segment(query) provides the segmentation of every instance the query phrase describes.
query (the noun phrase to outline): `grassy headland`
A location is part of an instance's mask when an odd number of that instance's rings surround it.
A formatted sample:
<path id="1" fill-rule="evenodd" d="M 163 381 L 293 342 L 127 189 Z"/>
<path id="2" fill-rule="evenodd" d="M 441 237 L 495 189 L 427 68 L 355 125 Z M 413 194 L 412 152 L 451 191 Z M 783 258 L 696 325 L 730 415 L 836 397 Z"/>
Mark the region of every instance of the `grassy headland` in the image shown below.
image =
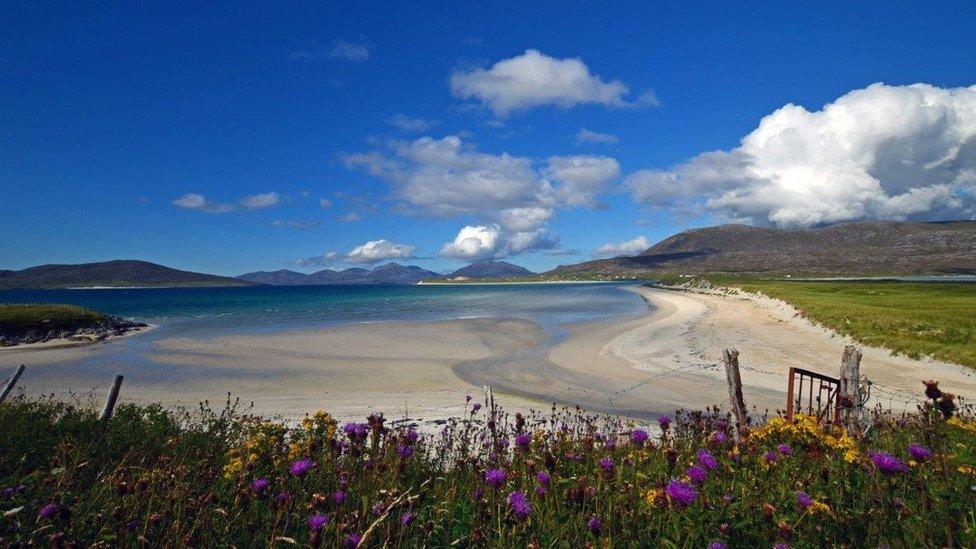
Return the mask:
<path id="1" fill-rule="evenodd" d="M 93 310 L 77 306 L 56 304 L 0 304 L 0 334 L 9 335 L 17 335 L 37 330 L 52 331 L 71 330 L 88 327 L 93 327 L 108 320 L 108 316 Z"/>
<path id="2" fill-rule="evenodd" d="M 976 368 L 976 284 L 959 282 L 848 281 L 810 281 L 772 280 L 723 276 L 707 276 L 692 280 L 706 280 L 713 285 L 741 289 L 748 292 L 758 292 L 791 304 L 810 320 L 865 344 L 884 348 L 915 358 L 925 355 Z M 670 277 L 661 280 L 666 284 L 688 283 L 689 279 Z"/>
<path id="3" fill-rule="evenodd" d="M 85 308 L 71 305 L 53 304 L 0 304 L 0 346 L 8 346 L 25 343 L 34 343 L 58 339 L 65 339 L 75 336 L 87 339 L 99 339 L 112 335 L 119 335 L 133 329 L 145 327 L 147 325 L 128 321 Z"/>
<path id="4" fill-rule="evenodd" d="M 907 416 L 874 415 L 870 435 L 856 438 L 804 416 L 792 423 L 778 417 L 751 429 L 735 443 L 727 417 L 716 412 L 679 413 L 661 423 L 664 435 L 657 437 L 610 418 L 593 418 L 571 410 L 527 417 L 486 416 L 488 406 L 468 405 L 466 417 L 447 423 L 439 434 L 422 435 L 409 427 L 389 427 L 380 416 L 340 426 L 326 413 L 317 413 L 292 427 L 228 411 L 185 415 L 125 404 L 105 427 L 90 412 L 61 402 L 17 399 L 0 406 L 0 422 L 4 427 L 4 451 L 0 453 L 0 545 L 106 546 L 464 546 L 468 547 L 541 546 L 769 547 L 782 543 L 796 547 L 973 546 L 976 542 L 976 424 L 969 409 L 947 421 L 931 406 Z"/>

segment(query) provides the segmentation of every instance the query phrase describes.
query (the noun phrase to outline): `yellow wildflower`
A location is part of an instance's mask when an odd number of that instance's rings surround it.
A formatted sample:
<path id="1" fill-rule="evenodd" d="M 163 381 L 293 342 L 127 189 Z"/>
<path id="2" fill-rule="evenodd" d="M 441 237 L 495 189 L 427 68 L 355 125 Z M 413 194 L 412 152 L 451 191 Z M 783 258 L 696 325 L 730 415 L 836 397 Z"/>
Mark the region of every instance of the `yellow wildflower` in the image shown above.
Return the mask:
<path id="1" fill-rule="evenodd" d="M 645 494 L 645 500 L 648 505 L 652 507 L 656 506 L 661 497 L 663 493 L 661 489 L 649 489 Z"/>

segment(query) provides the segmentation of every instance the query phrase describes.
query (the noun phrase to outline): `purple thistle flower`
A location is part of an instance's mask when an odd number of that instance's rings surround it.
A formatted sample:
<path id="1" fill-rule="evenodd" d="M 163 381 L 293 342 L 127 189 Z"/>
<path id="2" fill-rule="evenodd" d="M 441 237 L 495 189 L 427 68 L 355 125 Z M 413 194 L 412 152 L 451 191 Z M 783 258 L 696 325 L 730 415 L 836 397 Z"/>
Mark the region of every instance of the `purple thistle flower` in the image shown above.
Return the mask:
<path id="1" fill-rule="evenodd" d="M 613 459 L 609 457 L 604 457 L 599 461 L 599 465 L 605 473 L 609 474 L 613 472 L 615 465 Z"/>
<path id="2" fill-rule="evenodd" d="M 641 429 L 634 429 L 631 434 L 631 438 L 632 442 L 639 446 L 643 445 L 649 438 L 648 434 L 645 430 Z"/>
<path id="3" fill-rule="evenodd" d="M 13 487 L 7 487 L 6 489 L 5 487 L 1 493 L 3 498 L 7 499 L 12 498 L 15 493 L 15 488 Z"/>
<path id="4" fill-rule="evenodd" d="M 283 491 L 278 494 L 277 499 L 279 503 L 279 504 L 283 504 L 290 500 L 291 499 L 291 495 L 288 491 Z"/>
<path id="5" fill-rule="evenodd" d="M 658 419 L 658 423 L 662 430 L 667 430 L 671 424 L 671 420 L 669 416 L 660 416 Z"/>
<path id="6" fill-rule="evenodd" d="M 780 454 L 785 455 L 789 455 L 793 452 L 792 451 L 791 447 L 787 444 L 786 443 L 782 443 L 777 446 L 777 450 Z"/>
<path id="7" fill-rule="evenodd" d="M 542 486 L 536 486 L 534 490 L 536 495 L 538 496 L 542 496 L 546 494 L 546 488 Z"/>
<path id="8" fill-rule="evenodd" d="M 415 430 L 411 428 L 405 432 L 404 437 L 407 443 L 411 445 L 415 443 L 419 440 L 419 433 Z"/>
<path id="9" fill-rule="evenodd" d="M 413 522 L 416 516 L 412 512 L 406 511 L 401 515 L 400 520 L 401 525 L 406 526 L 410 526 Z"/>
<path id="10" fill-rule="evenodd" d="M 700 465 L 708 469 L 716 469 L 718 465 L 717 459 L 709 452 L 705 449 L 700 449 L 697 453 L 697 460 Z"/>
<path id="11" fill-rule="evenodd" d="M 386 509 L 385 503 L 381 502 L 376 502 L 371 508 L 371 512 L 374 516 L 378 516 L 383 514 Z"/>
<path id="12" fill-rule="evenodd" d="M 880 451 L 875 452 L 869 452 L 869 456 L 874 464 L 883 474 L 892 475 L 907 472 L 908 468 L 903 462 L 894 456 L 886 452 Z"/>
<path id="13" fill-rule="evenodd" d="M 713 542 L 709 544 L 708 548 L 711 549 L 728 549 L 728 545 L 726 543 L 719 541 L 713 541 Z"/>
<path id="14" fill-rule="evenodd" d="M 728 436 L 724 432 L 720 431 L 715 431 L 711 436 L 711 440 L 715 443 L 721 445 L 728 441 Z"/>
<path id="15" fill-rule="evenodd" d="M 699 466 L 692 466 L 685 471 L 685 474 L 696 484 L 701 484 L 706 480 L 708 475 L 707 471 L 703 468 Z"/>
<path id="16" fill-rule="evenodd" d="M 773 549 L 790 549 L 790 547 L 787 543 L 781 542 L 777 543 L 773 546 Z"/>
<path id="17" fill-rule="evenodd" d="M 806 509 L 810 507 L 813 503 L 813 499 L 806 493 L 802 491 L 798 491 L 796 495 L 797 499 L 797 503 L 802 509 Z"/>
<path id="18" fill-rule="evenodd" d="M 591 516 L 587 522 L 587 526 L 591 533 L 595 535 L 599 535 L 601 531 L 602 527 L 602 522 L 600 518 L 596 516 Z"/>
<path id="19" fill-rule="evenodd" d="M 252 491 L 259 495 L 263 495 L 266 490 L 269 486 L 271 482 L 266 478 L 262 477 L 252 481 L 250 485 Z"/>
<path id="20" fill-rule="evenodd" d="M 539 483 L 545 486 L 549 485 L 550 479 L 549 474 L 544 471 L 540 471 L 536 474 L 536 478 Z"/>
<path id="21" fill-rule="evenodd" d="M 679 507 L 685 507 L 692 504 L 697 497 L 697 493 L 693 486 L 677 480 L 671 480 L 667 483 L 665 491 L 672 503 Z"/>
<path id="22" fill-rule="evenodd" d="M 60 506 L 55 503 L 51 503 L 44 506 L 39 512 L 39 517 L 47 519 L 51 519 L 55 518 L 58 514 L 60 510 Z"/>
<path id="23" fill-rule="evenodd" d="M 763 455 L 764 459 L 769 463 L 773 463 L 777 460 L 777 456 L 778 457 L 776 453 L 772 451 L 766 451 Z"/>
<path id="24" fill-rule="evenodd" d="M 406 445 L 402 444 L 397 446 L 397 452 L 401 458 L 409 458 L 413 453 L 413 447 Z"/>
<path id="25" fill-rule="evenodd" d="M 338 490 L 333 493 L 332 497 L 334 502 L 338 505 L 340 505 L 346 501 L 347 497 L 347 492 L 340 490 Z"/>
<path id="26" fill-rule="evenodd" d="M 343 428 L 343 431 L 351 441 L 364 440 L 369 432 L 369 425 L 365 423 L 346 423 Z"/>
<path id="27" fill-rule="evenodd" d="M 303 477 L 315 467 L 316 463 L 309 458 L 303 458 L 292 463 L 289 468 L 291 474 L 298 477 Z"/>
<path id="28" fill-rule="evenodd" d="M 532 435 L 529 433 L 522 433 L 517 435 L 515 440 L 516 446 L 524 450 L 528 449 L 530 447 L 532 439 Z"/>
<path id="29" fill-rule="evenodd" d="M 524 519 L 532 512 L 532 507 L 530 503 L 527 499 L 525 493 L 520 491 L 514 491 L 509 494 L 508 501 L 509 506 L 514 514 L 520 519 Z"/>
<path id="30" fill-rule="evenodd" d="M 362 536 L 358 534 L 351 534 L 347 536 L 347 537 L 344 543 L 344 547 L 348 549 L 354 549 L 359 546 L 360 542 L 361 542 Z"/>
<path id="31" fill-rule="evenodd" d="M 932 457 L 933 453 L 930 449 L 921 445 L 913 443 L 908 446 L 908 450 L 913 459 L 920 462 L 926 461 Z"/>
<path id="32" fill-rule="evenodd" d="M 329 519 L 328 515 L 320 514 L 316 514 L 308 517 L 308 525 L 310 530 L 314 532 L 318 532 L 328 523 Z"/>
<path id="33" fill-rule="evenodd" d="M 492 487 L 498 488 L 505 484 L 507 478 L 507 474 L 504 470 L 498 469 L 491 469 L 485 472 L 485 482 Z"/>
<path id="34" fill-rule="evenodd" d="M 475 403 L 472 408 L 473 412 L 476 413 L 481 409 L 482 405 L 479 403 Z"/>

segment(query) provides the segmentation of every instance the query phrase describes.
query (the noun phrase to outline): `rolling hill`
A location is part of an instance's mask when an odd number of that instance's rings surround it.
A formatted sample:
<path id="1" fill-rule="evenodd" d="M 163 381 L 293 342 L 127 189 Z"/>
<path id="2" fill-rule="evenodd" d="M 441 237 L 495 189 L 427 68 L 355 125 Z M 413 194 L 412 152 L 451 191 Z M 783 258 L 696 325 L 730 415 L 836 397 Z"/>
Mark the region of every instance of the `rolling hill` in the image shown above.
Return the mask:
<path id="1" fill-rule="evenodd" d="M 531 271 L 523 267 L 510 263 L 502 261 L 484 261 L 471 264 L 455 271 L 448 275 L 449 278 L 459 277 L 474 278 L 501 278 L 510 277 L 531 276 L 535 274 Z"/>
<path id="2" fill-rule="evenodd" d="M 103 262 L 68 265 L 51 264 L 33 267 L 18 271 L 0 271 L 0 289 L 51 289 L 81 287 L 203 287 L 226 286 L 249 286 L 255 283 L 232 278 L 179 270 L 144 261 L 132 260 L 116 260 Z"/>
<path id="3" fill-rule="evenodd" d="M 750 274 L 783 274 L 816 276 L 839 275 L 885 275 L 976 274 L 976 221 L 965 221 L 920 223 L 874 221 L 836 224 L 828 227 L 805 229 L 777 229 L 733 224 L 683 231 L 658 243 L 636 256 L 596 260 L 556 268 L 544 275 L 564 277 L 587 275 L 630 277 L 663 274 L 739 273 Z"/>

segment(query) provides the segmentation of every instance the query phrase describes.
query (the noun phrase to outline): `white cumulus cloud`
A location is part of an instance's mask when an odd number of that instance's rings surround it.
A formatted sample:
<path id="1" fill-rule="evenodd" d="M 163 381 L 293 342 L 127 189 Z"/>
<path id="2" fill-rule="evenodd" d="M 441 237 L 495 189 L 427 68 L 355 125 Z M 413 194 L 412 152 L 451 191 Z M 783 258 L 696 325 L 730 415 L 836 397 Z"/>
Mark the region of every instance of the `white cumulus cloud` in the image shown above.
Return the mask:
<path id="1" fill-rule="evenodd" d="M 561 157 L 555 156 L 549 158 L 547 167 L 544 172 L 548 177 L 562 184 L 555 191 L 559 202 L 571 207 L 577 207 L 581 206 L 594 207 L 598 206 L 597 196 L 603 191 L 608 183 L 620 174 L 620 167 L 618 162 L 612 158 L 600 156 L 579 156 Z"/>
<path id="2" fill-rule="evenodd" d="M 454 240 L 448 243 L 444 244 L 440 252 L 442 256 L 468 261 L 474 261 L 490 259 L 496 259 L 537 250 L 550 250 L 558 248 L 558 238 L 543 227 L 526 231 L 509 231 L 497 224 L 487 225 L 466 226 L 460 229 Z"/>
<path id="3" fill-rule="evenodd" d="M 925 84 L 891 86 L 878 83 L 850 92 L 814 112 L 790 103 L 763 118 L 734 150 L 703 153 L 668 170 L 641 170 L 627 177 L 625 184 L 637 201 L 655 206 L 707 210 L 723 218 L 787 227 L 798 227 L 849 220 L 946 218 L 961 217 L 976 207 L 976 87 L 941 88 Z"/>
<path id="4" fill-rule="evenodd" d="M 345 255 L 345 260 L 351 263 L 362 264 L 369 264 L 391 259 L 408 259 L 413 257 L 416 247 L 414 246 L 395 243 L 384 239 L 369 241 L 352 249 L 350 252 Z"/>
<path id="5" fill-rule="evenodd" d="M 425 215 L 450 216 L 538 204 L 545 200 L 546 189 L 533 167 L 530 159 L 503 154 L 497 155 L 487 154 L 465 146 L 457 135 L 441 138 L 423 137 L 411 142 L 396 144 L 390 155 L 376 151 L 346 155 L 342 157 L 347 167 L 364 169 L 367 173 L 384 178 L 394 184 L 394 195 L 409 208 Z"/>
<path id="6" fill-rule="evenodd" d="M 620 167 L 616 160 L 602 156 L 550 157 L 546 166 L 536 166 L 532 159 L 506 154 L 488 154 L 464 143 L 458 136 L 452 135 L 439 139 L 427 136 L 408 142 L 394 142 L 391 150 L 346 154 L 341 157 L 347 168 L 362 170 L 392 183 L 394 197 L 401 201 L 404 209 L 425 215 L 448 217 L 467 214 L 480 214 L 490 218 L 504 210 L 515 208 L 591 207 L 599 204 L 598 196 L 608 182 L 619 175 Z"/>
<path id="7" fill-rule="evenodd" d="M 659 104 L 653 93 L 647 92 L 632 101 L 627 99 L 629 88 L 618 80 L 605 81 L 598 76 L 591 73 L 587 65 L 579 58 L 558 59 L 544 54 L 537 50 L 529 49 L 521 55 L 499 61 L 490 67 L 456 71 L 449 77 L 452 94 L 463 100 L 475 100 L 485 105 L 497 116 L 504 117 L 513 112 L 548 105 L 567 108 L 582 104 L 597 104 L 614 107 L 653 106 Z"/>
<path id="8" fill-rule="evenodd" d="M 388 181 L 399 211 L 415 215 L 439 217 L 472 216 L 477 222 L 465 226 L 454 241 L 445 245 L 441 254 L 466 259 L 500 257 L 537 250 L 551 250 L 557 247 L 558 237 L 546 227 L 558 209 L 602 206 L 599 196 L 620 173 L 619 162 L 606 156 L 553 156 L 542 162 L 505 153 L 497 154 L 484 153 L 453 135 L 438 139 L 427 136 L 411 141 L 395 141 L 384 150 L 347 154 L 340 157 L 348 168 L 360 170 Z"/>
<path id="9" fill-rule="evenodd" d="M 607 243 L 597 248 L 592 255 L 595 257 L 607 257 L 630 256 L 635 255 L 647 249 L 651 246 L 643 235 L 630 240 L 617 243 Z"/>

